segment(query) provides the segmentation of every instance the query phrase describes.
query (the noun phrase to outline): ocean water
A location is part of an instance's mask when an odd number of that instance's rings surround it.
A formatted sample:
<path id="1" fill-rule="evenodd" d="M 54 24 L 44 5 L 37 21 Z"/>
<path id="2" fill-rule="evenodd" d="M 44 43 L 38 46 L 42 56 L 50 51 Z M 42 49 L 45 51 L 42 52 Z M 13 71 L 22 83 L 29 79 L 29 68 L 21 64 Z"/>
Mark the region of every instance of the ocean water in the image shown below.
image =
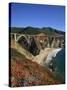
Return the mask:
<path id="1" fill-rule="evenodd" d="M 53 58 L 54 64 L 53 62 L 55 69 L 56 67 L 56 72 L 62 73 L 62 75 L 65 71 L 65 51 L 66 50 L 62 49 L 55 55 L 57 56 Z"/>
<path id="2" fill-rule="evenodd" d="M 55 50 L 49 54 L 45 63 L 50 70 L 55 73 L 58 78 L 63 77 L 61 78 L 65 78 L 65 49 L 64 48 L 60 48 Z"/>

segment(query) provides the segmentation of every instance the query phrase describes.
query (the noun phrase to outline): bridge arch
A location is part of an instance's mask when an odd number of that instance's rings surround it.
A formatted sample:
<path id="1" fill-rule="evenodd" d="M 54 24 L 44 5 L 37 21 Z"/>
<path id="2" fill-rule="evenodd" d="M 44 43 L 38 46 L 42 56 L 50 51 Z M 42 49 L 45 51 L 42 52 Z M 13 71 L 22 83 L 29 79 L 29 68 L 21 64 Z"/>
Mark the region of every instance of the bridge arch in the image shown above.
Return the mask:
<path id="1" fill-rule="evenodd" d="M 31 43 L 29 37 L 25 35 L 20 35 L 19 37 L 18 35 L 16 42 L 17 42 L 23 47 L 28 50 L 30 46 Z"/>
<path id="2" fill-rule="evenodd" d="M 24 35 L 20 35 L 19 37 L 18 35 L 16 42 L 19 42 L 22 38 L 26 38 L 24 39 L 28 40 L 26 36 Z"/>

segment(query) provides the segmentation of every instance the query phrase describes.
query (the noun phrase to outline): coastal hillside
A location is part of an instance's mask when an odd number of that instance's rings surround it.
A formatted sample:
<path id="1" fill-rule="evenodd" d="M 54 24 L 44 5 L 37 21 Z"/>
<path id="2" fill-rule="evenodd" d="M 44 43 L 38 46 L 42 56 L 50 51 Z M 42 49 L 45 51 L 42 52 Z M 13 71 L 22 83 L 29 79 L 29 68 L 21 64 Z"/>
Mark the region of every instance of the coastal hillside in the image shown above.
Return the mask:
<path id="1" fill-rule="evenodd" d="M 12 34 L 13 33 L 17 33 L 30 34 L 32 35 L 37 34 L 43 33 L 47 35 L 64 35 L 65 33 L 65 32 L 58 30 L 55 29 L 50 27 L 37 28 L 33 27 L 20 28 L 16 27 L 12 27 L 10 29 Z"/>
<path id="2" fill-rule="evenodd" d="M 33 62 L 33 61 L 28 59 L 23 55 L 22 55 L 18 52 L 16 51 L 18 50 L 12 49 L 11 50 L 11 78 L 10 76 L 11 80 L 11 86 L 13 87 L 26 86 L 30 86 L 34 85 L 32 86 L 41 85 L 46 85 L 55 84 L 59 84 L 60 82 L 60 81 L 56 79 L 56 78 L 53 74 L 53 73 L 49 71 L 45 66 L 45 68 L 41 66 L 35 62 Z"/>

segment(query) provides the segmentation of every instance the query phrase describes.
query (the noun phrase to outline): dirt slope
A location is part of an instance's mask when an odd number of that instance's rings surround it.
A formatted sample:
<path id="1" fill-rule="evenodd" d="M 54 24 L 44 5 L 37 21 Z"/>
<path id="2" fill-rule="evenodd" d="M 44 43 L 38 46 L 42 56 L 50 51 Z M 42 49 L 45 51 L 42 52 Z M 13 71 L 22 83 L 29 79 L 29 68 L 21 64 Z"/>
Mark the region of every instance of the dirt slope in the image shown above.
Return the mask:
<path id="1" fill-rule="evenodd" d="M 18 86 L 16 87 L 21 86 L 25 86 L 40 85 L 46 85 L 57 84 L 61 82 L 57 81 L 53 75 L 53 73 L 52 73 L 47 69 L 41 66 L 35 62 L 34 62 L 31 60 L 27 59 L 23 56 L 21 56 L 18 52 L 18 56 L 15 50 L 15 54 L 11 53 L 13 54 L 11 60 L 11 78 L 10 76 L 11 80 L 11 86 L 14 87 Z"/>

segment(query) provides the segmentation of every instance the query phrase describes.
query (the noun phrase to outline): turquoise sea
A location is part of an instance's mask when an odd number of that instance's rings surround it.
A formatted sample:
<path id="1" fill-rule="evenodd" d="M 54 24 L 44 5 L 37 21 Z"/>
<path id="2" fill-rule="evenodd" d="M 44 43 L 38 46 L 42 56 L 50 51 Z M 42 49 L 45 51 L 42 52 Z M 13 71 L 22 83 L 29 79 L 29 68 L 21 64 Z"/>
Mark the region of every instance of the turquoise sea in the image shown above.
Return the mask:
<path id="1" fill-rule="evenodd" d="M 49 68 L 51 68 L 50 64 L 51 66 L 52 65 L 53 72 L 54 72 L 57 78 L 61 80 L 62 78 L 64 83 L 65 81 L 65 49 L 63 48 L 55 55 L 57 56 L 53 57 L 49 65 Z M 51 64 L 51 63 L 52 63 L 53 64 Z"/>

